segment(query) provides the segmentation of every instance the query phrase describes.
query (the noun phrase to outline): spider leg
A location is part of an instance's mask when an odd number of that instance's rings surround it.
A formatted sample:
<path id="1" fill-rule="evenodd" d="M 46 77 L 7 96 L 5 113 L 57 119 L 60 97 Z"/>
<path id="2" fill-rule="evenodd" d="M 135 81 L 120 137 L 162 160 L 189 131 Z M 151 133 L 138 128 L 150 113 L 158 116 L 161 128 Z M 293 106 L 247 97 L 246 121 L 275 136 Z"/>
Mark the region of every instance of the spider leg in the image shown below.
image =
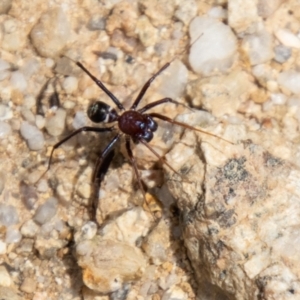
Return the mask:
<path id="1" fill-rule="evenodd" d="M 161 162 L 165 164 L 175 173 L 179 175 L 180 175 L 167 161 L 165 158 L 160 156 L 151 146 L 147 144 L 147 142 L 143 140 L 139 140 L 139 142 L 140 142 L 148 148 Z"/>
<path id="2" fill-rule="evenodd" d="M 163 66 L 160 70 L 151 77 L 144 85 L 137 97 L 130 109 L 133 110 L 135 110 L 141 100 L 150 86 L 151 84 L 157 76 L 167 68 L 169 67 L 170 63 L 171 62 L 169 62 L 164 65 Z"/>
<path id="3" fill-rule="evenodd" d="M 125 144 L 128 155 L 133 167 L 135 174 L 137 178 L 140 189 L 142 192 L 145 200 L 145 192 L 144 188 L 142 184 L 141 178 L 137 167 L 136 161 L 133 155 L 130 144 L 130 140 L 129 136 L 126 136 L 125 139 Z"/>
<path id="4" fill-rule="evenodd" d="M 103 132 L 112 131 L 113 127 L 103 128 L 91 127 L 85 126 L 74 131 L 66 137 L 54 145 L 51 151 L 50 157 L 49 159 L 48 166 L 46 170 L 38 180 L 37 182 L 49 171 L 51 166 L 52 162 L 53 155 L 55 150 L 64 143 L 74 136 L 80 133 L 81 132 L 87 131 L 96 132 Z"/>
<path id="5" fill-rule="evenodd" d="M 165 103 L 171 103 L 184 106 L 185 107 L 191 110 L 191 108 L 184 104 L 176 101 L 170 98 L 164 98 L 153 102 L 146 105 L 142 108 L 138 110 L 138 112 L 143 113 L 148 110 L 152 108 L 162 104 Z"/>
<path id="6" fill-rule="evenodd" d="M 87 70 L 83 65 L 83 64 L 68 57 L 70 60 L 74 61 L 74 63 L 84 71 L 95 83 L 106 93 L 117 106 L 119 109 L 124 111 L 125 110 L 123 106 L 119 100 L 110 92 L 102 82 L 102 81 L 98 79 Z"/>
<path id="7" fill-rule="evenodd" d="M 113 149 L 116 143 L 119 139 L 121 135 L 122 134 L 117 134 L 110 142 L 102 152 L 98 158 L 97 159 L 94 170 L 93 175 L 92 181 L 93 183 L 92 196 L 91 194 L 92 202 L 92 217 L 96 222 L 96 214 L 99 202 L 99 194 L 100 186 L 114 156 L 114 149 Z"/>
<path id="8" fill-rule="evenodd" d="M 156 113 L 150 113 L 149 116 L 151 117 L 160 119 L 167 122 L 181 126 L 185 128 L 200 132 L 217 138 L 222 140 L 233 145 L 235 144 L 219 136 L 215 135 L 211 133 L 197 128 L 181 122 L 176 121 L 163 115 Z"/>

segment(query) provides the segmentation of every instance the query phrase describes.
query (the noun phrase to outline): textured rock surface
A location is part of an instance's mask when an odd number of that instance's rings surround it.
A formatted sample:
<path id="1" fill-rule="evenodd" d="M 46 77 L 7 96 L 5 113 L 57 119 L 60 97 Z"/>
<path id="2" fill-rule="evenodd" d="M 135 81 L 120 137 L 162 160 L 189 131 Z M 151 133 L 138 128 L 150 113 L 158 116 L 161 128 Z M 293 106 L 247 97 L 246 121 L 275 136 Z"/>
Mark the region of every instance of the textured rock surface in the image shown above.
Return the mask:
<path id="1" fill-rule="evenodd" d="M 213 284 L 211 288 L 214 292 L 230 299 L 296 299 L 300 298 L 298 281 L 299 275 L 298 265 L 300 244 L 297 238 L 299 231 L 300 198 L 299 184 L 300 170 L 286 161 L 273 155 L 264 148 L 248 141 L 240 145 L 220 147 L 220 143 L 212 143 L 209 147 L 216 147 L 227 156 L 226 161 L 218 162 L 206 160 L 205 165 L 200 153 L 189 156 L 188 160 L 180 162 L 176 168 L 182 174 L 181 170 L 185 170 L 182 183 L 178 185 L 176 176 L 170 175 L 168 185 L 173 196 L 179 200 L 178 204 L 183 213 L 182 223 L 184 240 L 194 269 L 203 288 L 208 284 Z M 178 146 L 182 152 L 182 144 L 189 140 L 186 135 L 181 142 L 168 155 L 172 156 Z M 191 147 L 202 147 L 198 140 Z M 210 150 L 203 148 L 204 153 Z"/>
<path id="2" fill-rule="evenodd" d="M 300 93 L 299 88 L 299 43 L 300 13 L 298 0 L 216 1 L 133 0 L 81 1 L 74 0 L 56 1 L 36 0 L 32 2 L 13 0 L 0 3 L 0 295 L 0 299 L 58 299 L 71 300 L 145 299 L 149 300 L 192 299 L 210 300 L 225 299 L 299 299 L 298 210 Z M 93 126 L 85 113 L 91 101 L 98 99 L 112 105 L 111 99 L 69 58 L 80 62 L 105 85 L 128 108 L 146 81 L 166 63 L 172 63 L 152 83 L 139 106 L 170 96 L 184 105 L 165 104 L 151 109 L 172 119 L 206 130 L 209 134 L 184 129 L 162 121 L 150 144 L 159 156 L 166 156 L 169 164 L 178 174 L 162 167 L 162 161 L 141 144 L 131 146 L 147 192 L 145 205 L 122 140 L 116 147 L 115 157 L 101 185 L 96 217 L 98 224 L 91 222 L 92 176 L 97 157 L 112 138 L 111 133 L 80 133 L 55 150 L 50 170 L 41 178 L 46 169 L 52 147 L 74 130 L 84 126 Z M 81 257 L 78 245 L 90 255 Z M 99 295 L 99 287 L 109 293 Z"/>

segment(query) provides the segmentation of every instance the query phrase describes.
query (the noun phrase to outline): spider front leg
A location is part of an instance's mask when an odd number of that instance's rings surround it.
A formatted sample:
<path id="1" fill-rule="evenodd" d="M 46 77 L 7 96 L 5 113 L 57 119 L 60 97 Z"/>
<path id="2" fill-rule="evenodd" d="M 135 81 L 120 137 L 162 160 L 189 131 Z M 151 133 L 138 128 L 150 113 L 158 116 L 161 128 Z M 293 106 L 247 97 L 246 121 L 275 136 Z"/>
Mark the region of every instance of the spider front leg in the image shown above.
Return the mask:
<path id="1" fill-rule="evenodd" d="M 169 67 L 170 63 L 171 62 L 168 62 L 144 84 L 144 85 L 137 97 L 130 109 L 135 110 L 141 100 L 150 86 L 151 84 L 157 76 L 167 68 Z"/>
<path id="2" fill-rule="evenodd" d="M 142 108 L 138 110 L 138 112 L 143 113 L 148 110 L 159 105 L 166 103 L 171 103 L 179 105 L 182 105 L 190 109 L 190 108 L 185 105 L 170 98 L 164 98 L 153 102 L 146 105 Z"/>

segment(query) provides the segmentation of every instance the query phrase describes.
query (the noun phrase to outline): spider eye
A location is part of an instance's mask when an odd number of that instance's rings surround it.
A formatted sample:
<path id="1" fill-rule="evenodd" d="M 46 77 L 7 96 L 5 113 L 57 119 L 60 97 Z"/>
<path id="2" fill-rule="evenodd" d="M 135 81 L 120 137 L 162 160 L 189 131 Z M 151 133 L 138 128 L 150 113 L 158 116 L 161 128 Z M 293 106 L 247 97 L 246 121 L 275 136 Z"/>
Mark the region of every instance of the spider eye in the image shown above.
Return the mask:
<path id="1" fill-rule="evenodd" d="M 107 121 L 110 108 L 110 106 L 105 103 L 100 101 L 97 101 L 93 103 L 88 107 L 87 114 L 91 121 L 95 123 L 98 123 Z"/>

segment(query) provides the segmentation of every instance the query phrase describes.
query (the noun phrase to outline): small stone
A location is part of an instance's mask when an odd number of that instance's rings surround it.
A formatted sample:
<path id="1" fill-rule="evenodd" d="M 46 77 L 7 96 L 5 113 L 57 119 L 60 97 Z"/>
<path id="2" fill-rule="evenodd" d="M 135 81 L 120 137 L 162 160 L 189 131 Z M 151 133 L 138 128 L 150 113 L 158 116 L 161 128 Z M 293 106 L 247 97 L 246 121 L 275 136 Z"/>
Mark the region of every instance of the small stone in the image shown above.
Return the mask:
<path id="1" fill-rule="evenodd" d="M 66 111 L 63 109 L 59 108 L 56 112 L 55 115 L 47 119 L 46 120 L 45 128 L 46 128 L 48 133 L 53 136 L 58 136 L 62 134 L 65 128 L 66 115 Z"/>
<path id="2" fill-rule="evenodd" d="M 13 117 L 13 113 L 9 106 L 2 104 L 0 104 L 0 120 L 7 120 L 12 118 Z"/>
<path id="3" fill-rule="evenodd" d="M 106 25 L 106 19 L 101 15 L 96 14 L 92 16 L 91 17 L 87 25 L 87 28 L 92 31 L 99 30 L 104 30 Z"/>
<path id="4" fill-rule="evenodd" d="M 246 32 L 251 33 L 255 30 L 258 23 L 260 19 L 258 15 L 257 8 L 257 2 L 252 0 L 228 0 L 228 22 L 231 28 L 233 28 L 237 33 Z"/>
<path id="5" fill-rule="evenodd" d="M 276 39 L 277 38 L 284 46 L 288 47 L 297 48 L 295 49 L 300 49 L 300 38 L 293 33 L 287 29 L 280 29 L 275 32 Z"/>
<path id="6" fill-rule="evenodd" d="M 188 71 L 186 67 L 181 61 L 177 60 L 176 60 L 162 73 L 161 78 L 162 82 L 158 88 L 158 92 L 162 95 L 166 97 L 169 97 L 173 99 L 177 99 L 181 97 L 183 94 L 185 90 L 187 84 L 188 78 Z"/>
<path id="7" fill-rule="evenodd" d="M 45 126 L 46 122 L 45 118 L 41 115 L 36 115 L 35 118 L 35 123 L 38 129 L 43 129 Z"/>
<path id="8" fill-rule="evenodd" d="M 2 46 L 2 48 L 8 51 L 14 52 L 15 51 L 20 51 L 20 49 L 22 49 L 26 42 L 26 32 L 24 31 L 23 24 L 18 20 L 11 17 L 9 17 L 4 23 L 4 33 L 1 46 Z"/>
<path id="9" fill-rule="evenodd" d="M 82 226 L 81 231 L 77 232 L 75 235 L 75 240 L 78 244 L 79 241 L 87 240 L 90 240 L 96 235 L 97 231 L 97 225 L 93 222 L 89 221 L 91 222 L 88 222 Z"/>
<path id="10" fill-rule="evenodd" d="M 180 288 L 175 286 L 166 291 L 163 295 L 161 299 L 162 300 L 174 300 L 172 299 L 181 300 L 185 300 L 189 299 L 188 295 Z"/>
<path id="11" fill-rule="evenodd" d="M 22 298 L 18 295 L 19 293 L 20 292 L 16 290 L 11 287 L 0 287 L 0 299 L 3 300 L 20 300 L 24 299 Z"/>
<path id="12" fill-rule="evenodd" d="M 0 240 L 0 255 L 5 255 L 7 251 L 7 244 L 4 242 Z"/>
<path id="13" fill-rule="evenodd" d="M 52 197 L 53 198 L 50 198 L 43 204 L 38 207 L 34 216 L 33 220 L 39 224 L 44 224 L 50 221 L 55 215 L 57 211 L 57 207 L 58 203 L 57 199 Z"/>
<path id="14" fill-rule="evenodd" d="M 169 240 L 170 242 L 170 226 L 167 225 L 165 220 L 161 219 L 159 223 L 151 232 L 147 237 L 145 242 L 143 243 L 142 248 L 151 259 L 154 264 L 159 265 L 166 261 L 167 259 L 167 254 L 168 248 L 170 245 Z"/>
<path id="15" fill-rule="evenodd" d="M 210 17 L 218 19 L 223 20 L 227 19 L 227 10 L 225 9 L 221 6 L 214 6 L 208 11 L 207 15 Z"/>
<path id="16" fill-rule="evenodd" d="M 25 181 L 21 181 L 19 186 L 20 188 L 20 194 L 22 202 L 23 202 L 27 209 L 31 210 L 36 202 L 38 198 L 35 188 L 31 185 L 27 184 Z"/>
<path id="17" fill-rule="evenodd" d="M 0 286 L 8 287 L 12 284 L 12 280 L 10 276 L 10 275 L 5 267 L 6 266 L 1 265 L 0 268 Z"/>
<path id="18" fill-rule="evenodd" d="M 287 61 L 291 56 L 292 52 L 290 48 L 287 47 L 282 45 L 279 45 L 274 48 L 275 55 L 274 60 L 282 64 L 283 63 Z"/>
<path id="19" fill-rule="evenodd" d="M 78 195 L 86 199 L 90 198 L 92 190 L 92 188 L 90 184 L 85 182 L 81 182 L 78 186 L 77 191 Z"/>
<path id="20" fill-rule="evenodd" d="M 128 245 L 128 244 L 111 240 L 101 240 L 98 236 L 93 239 L 81 242 L 76 245 L 76 249 L 78 261 L 78 265 L 83 269 L 83 280 L 86 286 L 93 290 L 104 294 L 111 293 L 120 289 L 125 284 L 138 280 L 144 272 L 146 264 L 143 254 L 137 247 Z"/>
<path id="21" fill-rule="evenodd" d="M 7 137 L 11 134 L 12 130 L 10 125 L 8 123 L 1 121 L 0 122 L 0 139 L 2 139 Z"/>
<path id="22" fill-rule="evenodd" d="M 71 42 L 72 38 L 72 34 L 70 26 L 66 16 L 61 8 L 54 8 L 54 9 L 46 11 L 41 17 L 37 24 L 33 28 L 30 34 L 31 39 L 34 46 L 39 54 L 44 57 L 53 57 L 58 56 L 65 47 Z"/>
<path id="23" fill-rule="evenodd" d="M 300 77 L 300 72 L 298 72 L 291 70 L 287 70 L 289 71 L 285 71 L 279 74 L 278 79 L 278 84 L 285 88 L 291 92 L 295 94 L 300 94 L 300 87 L 299 83 Z"/>
<path id="24" fill-rule="evenodd" d="M 22 238 L 22 236 L 19 230 L 14 228 L 9 227 L 6 232 L 5 241 L 7 244 L 16 243 L 20 242 Z"/>
<path id="25" fill-rule="evenodd" d="M 22 117 L 27 121 L 30 123 L 33 123 L 35 120 L 35 116 L 32 112 L 32 111 L 28 109 L 23 107 L 21 111 Z"/>
<path id="26" fill-rule="evenodd" d="M 15 207 L 11 205 L 7 205 L 3 204 L 0 203 L 0 223 L 5 226 L 8 227 L 12 225 L 17 224 L 19 221 L 19 219 L 17 211 Z"/>
<path id="27" fill-rule="evenodd" d="M 74 129 L 78 129 L 87 125 L 87 116 L 85 112 L 81 111 L 77 111 L 74 117 L 72 125 Z"/>
<path id="28" fill-rule="evenodd" d="M 23 282 L 20 288 L 20 290 L 26 293 L 31 293 L 35 292 L 37 283 L 37 281 L 32 278 L 26 277 Z"/>
<path id="29" fill-rule="evenodd" d="M 22 225 L 21 229 L 21 233 L 24 237 L 31 238 L 35 237 L 39 229 L 39 226 L 31 219 L 27 221 Z"/>
<path id="30" fill-rule="evenodd" d="M 23 106 L 27 108 L 28 109 L 32 109 L 33 107 L 36 103 L 36 98 L 34 96 L 30 95 L 26 95 L 24 98 Z"/>
<path id="31" fill-rule="evenodd" d="M 30 150 L 37 151 L 42 149 L 44 145 L 44 137 L 42 132 L 35 126 L 31 125 L 28 122 L 24 121 L 26 122 L 22 122 L 20 130 L 21 135 L 27 142 L 27 144 Z"/>
<path id="32" fill-rule="evenodd" d="M 175 1 L 163 0 L 164 1 L 158 0 L 141 0 L 139 1 L 139 5 L 144 13 L 144 14 L 150 18 L 151 22 L 155 27 L 159 27 L 162 25 L 167 25 L 171 23 L 173 15 L 174 15 L 175 9 L 177 5 Z"/>
<path id="33" fill-rule="evenodd" d="M 10 74 L 10 64 L 4 60 L 0 58 L 0 81 L 1 81 L 7 78 Z"/>
<path id="34" fill-rule="evenodd" d="M 65 78 L 62 84 L 62 85 L 64 89 L 67 94 L 71 94 L 76 92 L 78 87 L 78 80 L 77 78 L 72 76 L 69 76 Z"/>
<path id="35" fill-rule="evenodd" d="M 109 239 L 124 242 L 130 245 L 135 245 L 136 241 L 140 238 L 146 235 L 150 229 L 150 219 L 148 214 L 143 210 L 139 207 L 137 207 L 130 210 L 126 211 L 122 214 L 110 222 L 107 223 L 101 230 L 101 234 L 104 239 Z"/>
<path id="36" fill-rule="evenodd" d="M 272 59 L 274 55 L 273 50 L 273 44 L 272 35 L 267 32 L 268 31 L 263 30 L 254 34 L 248 35 L 243 39 L 242 47 L 247 55 L 248 55 L 251 65 L 255 65 L 264 63 Z"/>
<path id="37" fill-rule="evenodd" d="M 230 27 L 213 18 L 205 17 L 196 17 L 190 24 L 190 35 L 192 40 L 199 39 L 191 46 L 189 57 L 189 61 L 192 68 L 196 73 L 202 74 L 207 77 L 216 71 L 224 72 L 230 68 L 233 63 L 235 55 L 237 52 L 237 40 Z"/>

